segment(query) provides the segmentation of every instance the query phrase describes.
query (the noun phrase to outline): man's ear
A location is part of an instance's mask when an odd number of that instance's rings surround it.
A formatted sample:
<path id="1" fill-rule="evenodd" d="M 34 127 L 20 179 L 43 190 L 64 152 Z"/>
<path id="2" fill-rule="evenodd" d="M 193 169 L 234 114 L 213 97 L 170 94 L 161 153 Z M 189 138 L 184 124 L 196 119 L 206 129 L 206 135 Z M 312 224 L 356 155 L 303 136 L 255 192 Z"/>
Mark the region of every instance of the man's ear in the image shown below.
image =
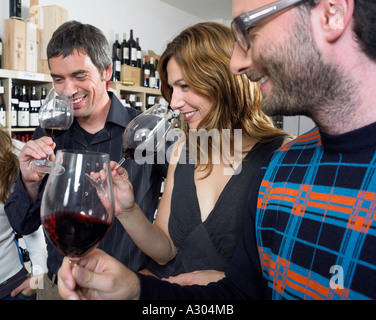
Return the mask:
<path id="1" fill-rule="evenodd" d="M 353 16 L 354 8 L 354 0 L 321 0 L 318 6 L 322 6 L 322 19 L 321 19 L 323 31 L 328 42 L 335 42 L 343 33 L 345 29 L 349 27 Z"/>
<path id="2" fill-rule="evenodd" d="M 106 67 L 103 72 L 102 79 L 107 82 L 111 80 L 112 75 L 113 71 L 113 69 L 111 65 L 110 65 Z"/>

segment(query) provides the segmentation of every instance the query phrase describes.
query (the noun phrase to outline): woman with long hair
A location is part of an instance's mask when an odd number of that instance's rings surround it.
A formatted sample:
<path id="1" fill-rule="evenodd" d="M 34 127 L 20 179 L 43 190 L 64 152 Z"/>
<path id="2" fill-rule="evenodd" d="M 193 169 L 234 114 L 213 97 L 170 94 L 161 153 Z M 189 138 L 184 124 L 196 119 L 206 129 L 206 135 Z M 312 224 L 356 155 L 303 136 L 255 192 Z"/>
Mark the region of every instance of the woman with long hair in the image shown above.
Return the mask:
<path id="1" fill-rule="evenodd" d="M 172 109 L 179 110 L 184 120 L 184 136 L 174 144 L 173 156 L 176 161 L 170 161 L 164 192 L 158 208 L 155 223 L 151 223 L 145 219 L 134 199 L 131 185 L 126 178 L 126 172 L 121 167 L 113 173 L 116 197 L 116 209 L 117 217 L 138 246 L 153 259 L 146 268 L 159 279 L 189 273 L 189 282 L 205 284 L 221 278 L 233 255 L 237 243 L 243 231 L 243 216 L 247 200 L 254 178 L 264 159 L 285 142 L 289 135 L 273 126 L 272 120 L 260 110 L 261 97 L 258 84 L 249 81 L 245 75 L 233 75 L 229 68 L 234 42 L 231 30 L 226 26 L 212 22 L 204 22 L 188 28 L 180 33 L 167 47 L 160 60 L 158 67 L 162 85 L 161 90 L 164 97 L 170 104 Z M 184 282 L 184 277 L 169 280 Z"/>

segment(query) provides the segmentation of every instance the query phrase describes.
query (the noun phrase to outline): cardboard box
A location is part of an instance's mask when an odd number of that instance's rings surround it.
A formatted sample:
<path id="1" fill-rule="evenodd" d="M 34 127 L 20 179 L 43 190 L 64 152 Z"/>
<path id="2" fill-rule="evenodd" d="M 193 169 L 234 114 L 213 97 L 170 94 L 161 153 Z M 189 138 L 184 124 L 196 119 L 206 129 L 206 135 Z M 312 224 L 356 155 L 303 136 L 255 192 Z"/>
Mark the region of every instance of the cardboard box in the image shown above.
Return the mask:
<path id="1" fill-rule="evenodd" d="M 21 71 L 25 71 L 26 65 L 25 66 L 26 60 L 26 22 L 21 20 L 15 19 L 8 19 L 4 21 L 4 69 L 14 70 Z"/>
<path id="2" fill-rule="evenodd" d="M 26 58 L 25 65 L 25 71 L 37 73 L 35 72 L 38 72 L 38 55 L 37 34 L 37 26 L 34 24 L 30 23 L 26 23 L 26 49 L 25 60 Z"/>
<path id="3" fill-rule="evenodd" d="M 120 80 L 123 81 L 129 82 L 133 82 L 135 86 L 140 86 L 141 84 L 141 68 L 132 67 L 127 65 L 122 65 L 121 67 L 121 71 Z"/>
<path id="4" fill-rule="evenodd" d="M 52 35 L 56 29 L 64 23 L 68 21 L 68 11 L 60 7 L 55 5 L 45 6 L 39 8 L 39 28 L 40 44 L 39 42 L 40 50 L 40 60 L 47 60 L 47 47 Z"/>

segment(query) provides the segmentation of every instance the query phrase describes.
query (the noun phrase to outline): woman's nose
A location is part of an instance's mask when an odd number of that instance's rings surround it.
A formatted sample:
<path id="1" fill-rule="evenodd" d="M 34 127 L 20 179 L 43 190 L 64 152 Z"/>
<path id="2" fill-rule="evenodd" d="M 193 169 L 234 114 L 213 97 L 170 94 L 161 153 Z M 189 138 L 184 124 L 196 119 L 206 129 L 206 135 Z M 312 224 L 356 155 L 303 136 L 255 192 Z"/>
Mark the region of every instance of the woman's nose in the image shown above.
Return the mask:
<path id="1" fill-rule="evenodd" d="M 181 95 L 175 92 L 173 92 L 172 95 L 170 105 L 173 110 L 176 110 L 182 108 L 184 105 L 184 101 Z"/>

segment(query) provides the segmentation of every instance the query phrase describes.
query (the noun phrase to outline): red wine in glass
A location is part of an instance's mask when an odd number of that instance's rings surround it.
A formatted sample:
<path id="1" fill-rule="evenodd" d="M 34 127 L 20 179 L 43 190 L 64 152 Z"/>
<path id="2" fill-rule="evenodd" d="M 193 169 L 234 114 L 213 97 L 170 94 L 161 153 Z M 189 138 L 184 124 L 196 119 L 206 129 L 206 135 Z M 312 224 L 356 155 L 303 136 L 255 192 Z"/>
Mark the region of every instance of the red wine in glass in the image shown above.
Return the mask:
<path id="1" fill-rule="evenodd" d="M 107 222 L 85 215 L 75 212 L 55 212 L 43 218 L 43 224 L 46 232 L 49 238 L 60 252 L 66 256 L 79 257 L 84 255 L 101 242 L 109 230 L 111 224 Z"/>
<path id="2" fill-rule="evenodd" d="M 70 127 L 73 122 L 74 114 L 72 100 L 63 94 L 59 96 L 55 89 L 51 89 L 39 111 L 38 118 L 41 129 L 44 130 L 45 134 L 53 139 L 55 138 L 57 131 L 66 130 Z M 42 160 L 35 160 L 29 163 L 34 170 L 44 173 L 50 173 L 53 168 L 53 164 L 48 157 Z M 54 168 L 56 172 L 62 173 L 65 169 L 57 164 Z"/>
<path id="3" fill-rule="evenodd" d="M 97 246 L 105 237 L 114 219 L 114 197 L 110 167 L 109 154 L 85 151 L 63 150 L 57 150 L 55 162 L 65 168 L 64 172 L 58 174 L 55 170 L 51 171 L 46 184 L 41 204 L 41 221 L 47 236 L 55 247 L 63 254 L 69 257 L 82 257 Z M 90 173 L 102 171 L 104 175 L 100 183 L 100 192 L 89 178 Z"/>

